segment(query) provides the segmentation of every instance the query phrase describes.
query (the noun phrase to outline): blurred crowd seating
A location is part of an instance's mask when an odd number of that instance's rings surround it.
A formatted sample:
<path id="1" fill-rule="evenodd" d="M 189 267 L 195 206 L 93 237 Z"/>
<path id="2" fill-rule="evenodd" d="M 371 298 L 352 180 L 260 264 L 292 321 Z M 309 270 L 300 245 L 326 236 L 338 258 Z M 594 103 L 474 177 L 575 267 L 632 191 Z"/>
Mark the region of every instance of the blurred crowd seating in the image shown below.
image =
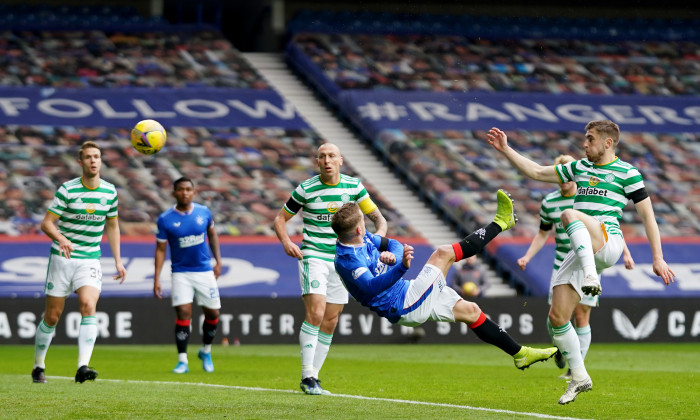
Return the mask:
<path id="1" fill-rule="evenodd" d="M 7 30 L 0 33 L 0 85 L 11 86 L 42 86 L 80 88 L 85 87 L 98 87 L 113 88 L 134 86 L 141 87 L 225 87 L 259 89 L 270 89 L 263 79 L 220 32 L 212 30 L 179 31 L 172 27 L 169 31 L 111 32 L 100 30 L 55 30 L 17 31 Z"/>
<path id="2" fill-rule="evenodd" d="M 343 89 L 400 90 L 446 92 L 487 92 L 568 93 L 602 95 L 636 94 L 669 96 L 684 95 L 697 95 L 700 91 L 700 42 L 694 41 L 673 42 L 667 41 L 627 40 L 613 43 L 597 40 L 549 38 L 545 39 L 514 38 L 505 40 L 496 38 L 432 35 L 299 33 L 291 41 L 315 62 L 328 78 Z"/>
<path id="3" fill-rule="evenodd" d="M 288 130 L 276 128 L 231 128 L 169 127 L 167 147 L 154 156 L 141 156 L 130 146 L 128 130 L 99 127 L 0 126 L 0 195 L 4 197 L 0 204 L 0 234 L 12 235 L 40 233 L 40 223 L 58 185 L 81 174 L 77 159 L 78 145 L 89 138 L 98 141 L 103 149 L 103 178 L 117 185 L 120 200 L 119 215 L 121 231 L 127 235 L 153 235 L 157 216 L 175 203 L 172 197 L 172 181 L 181 176 L 188 176 L 196 182 L 198 195 L 195 200 L 209 206 L 214 215 L 219 234 L 232 236 L 251 235 L 275 236 L 272 227 L 273 220 L 298 183 L 318 173 L 313 157 L 321 141 L 311 130 Z M 390 234 L 401 236 L 420 236 L 385 198 L 365 181 L 366 187 L 388 221 Z M 301 234 L 301 217 L 294 217 L 288 224 L 290 235 Z M 343 172 L 355 176 L 359 176 L 346 161 Z"/>
<path id="4" fill-rule="evenodd" d="M 447 213 L 466 226 L 479 226 L 488 223 L 495 211 L 493 192 L 502 187 L 513 195 L 520 222 L 502 236 L 530 237 L 536 234 L 539 224 L 539 211 L 541 199 L 559 186 L 530 180 L 513 170 L 509 162 L 487 144 L 486 131 L 421 131 L 385 130 L 378 135 L 378 142 L 384 153 L 414 184 Z M 662 236 L 691 237 L 700 234 L 700 174 L 696 169 L 700 163 L 700 133 L 653 134 L 649 133 L 623 133 L 618 148 L 618 157 L 632 164 L 642 171 L 647 189 L 651 196 Z M 580 157 L 585 132 L 508 131 L 509 141 L 513 147 L 534 161 L 547 165 L 553 164 L 554 158 L 562 153 Z M 629 236 L 646 236 L 640 219 L 630 201 L 622 219 L 622 231 Z"/>
<path id="5" fill-rule="evenodd" d="M 192 177 L 197 184 L 200 201 L 210 207 L 215 215 L 219 234 L 232 236 L 251 235 L 274 236 L 271 222 L 298 183 L 318 173 L 313 156 L 321 141 L 313 131 L 272 128 L 234 128 L 168 127 L 168 146 L 157 155 L 146 158 L 135 152 L 128 141 L 128 130 L 102 127 L 46 126 L 0 126 L 0 213 L 0 234 L 14 235 L 40 233 L 40 222 L 59 184 L 80 174 L 75 157 L 78 145 L 87 139 L 98 140 L 103 148 L 103 177 L 118 186 L 120 197 L 120 223 L 123 233 L 129 235 L 152 235 L 158 215 L 172 204 L 172 181 L 182 175 Z M 266 90 L 270 88 L 265 80 L 217 30 L 176 26 L 160 20 L 144 20 L 131 8 L 96 7 L 0 6 L 5 30 L 0 33 L 0 86 L 34 86 L 60 88 L 172 87 L 190 89 L 204 87 Z M 393 236 L 420 236 L 381 194 L 365 182 L 367 188 L 387 219 Z M 288 224 L 291 234 L 301 234 L 301 218 L 295 218 Z M 358 177 L 349 161 L 342 172 Z M 78 19 L 87 24 L 70 25 Z"/>

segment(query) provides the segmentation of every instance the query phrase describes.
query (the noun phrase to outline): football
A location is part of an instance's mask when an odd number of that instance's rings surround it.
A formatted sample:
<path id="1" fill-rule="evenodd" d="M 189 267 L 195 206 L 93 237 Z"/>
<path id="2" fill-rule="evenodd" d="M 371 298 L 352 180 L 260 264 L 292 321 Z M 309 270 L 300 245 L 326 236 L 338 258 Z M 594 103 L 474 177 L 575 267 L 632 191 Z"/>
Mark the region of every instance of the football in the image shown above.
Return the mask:
<path id="1" fill-rule="evenodd" d="M 147 119 L 139 122 L 135 125 L 131 132 L 131 145 L 140 153 L 146 155 L 151 155 L 156 153 L 162 149 L 166 141 L 166 132 L 161 124 L 154 120 Z"/>

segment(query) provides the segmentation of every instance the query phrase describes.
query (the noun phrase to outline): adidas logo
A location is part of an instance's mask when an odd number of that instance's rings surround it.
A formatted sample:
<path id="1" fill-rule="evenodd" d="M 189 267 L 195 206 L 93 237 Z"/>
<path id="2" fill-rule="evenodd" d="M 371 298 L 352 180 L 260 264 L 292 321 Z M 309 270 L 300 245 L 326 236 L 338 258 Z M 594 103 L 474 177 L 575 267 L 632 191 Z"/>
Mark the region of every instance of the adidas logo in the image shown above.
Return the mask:
<path id="1" fill-rule="evenodd" d="M 580 245 L 576 250 L 577 251 L 579 251 L 586 248 L 585 247 L 584 245 Z"/>
<path id="2" fill-rule="evenodd" d="M 319 197 L 318 197 L 313 201 L 316 202 L 322 202 L 323 200 Z"/>

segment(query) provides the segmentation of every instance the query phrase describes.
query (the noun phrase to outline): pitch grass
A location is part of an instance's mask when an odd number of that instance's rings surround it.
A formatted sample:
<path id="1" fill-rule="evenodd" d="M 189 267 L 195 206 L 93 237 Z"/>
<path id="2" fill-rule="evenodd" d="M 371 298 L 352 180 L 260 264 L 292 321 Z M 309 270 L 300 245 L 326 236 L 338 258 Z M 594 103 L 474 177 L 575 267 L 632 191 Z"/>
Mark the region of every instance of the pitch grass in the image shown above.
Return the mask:
<path id="1" fill-rule="evenodd" d="M 203 372 L 196 355 L 197 345 L 190 345 L 190 373 L 178 376 L 170 372 L 176 362 L 174 345 L 144 346 L 111 346 L 97 344 L 91 363 L 100 373 L 96 382 L 74 383 L 77 346 L 52 345 L 47 358 L 48 384 L 32 384 L 30 376 L 33 358 L 33 346 L 0 346 L 0 418 L 24 419 L 35 418 L 163 419 L 184 418 L 284 419 L 305 418 L 350 419 L 382 418 L 438 419 L 457 418 L 484 419 L 520 419 L 547 416 L 605 419 L 697 419 L 700 412 L 700 343 L 676 344 L 594 344 L 587 359 L 587 365 L 594 381 L 594 391 L 579 395 L 575 403 L 560 407 L 557 402 L 567 385 L 556 377 L 562 372 L 551 361 L 537 364 L 524 371 L 517 370 L 509 357 L 496 348 L 485 345 L 334 345 L 321 375 L 324 387 L 333 392 L 334 396 L 306 396 L 299 391 L 299 353 L 297 345 L 269 345 L 215 346 L 212 353 L 216 371 L 210 374 Z"/>

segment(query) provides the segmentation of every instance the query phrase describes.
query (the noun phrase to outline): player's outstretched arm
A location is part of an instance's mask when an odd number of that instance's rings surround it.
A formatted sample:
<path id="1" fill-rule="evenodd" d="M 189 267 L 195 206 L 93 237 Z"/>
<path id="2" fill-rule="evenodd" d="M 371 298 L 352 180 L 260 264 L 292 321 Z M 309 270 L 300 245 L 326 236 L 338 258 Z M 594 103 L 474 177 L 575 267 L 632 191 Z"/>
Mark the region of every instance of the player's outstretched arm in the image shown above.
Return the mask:
<path id="1" fill-rule="evenodd" d="M 648 197 L 636 203 L 635 207 L 638 213 L 641 217 L 644 225 L 646 234 L 651 248 L 653 259 L 653 270 L 655 274 L 661 277 L 666 285 L 668 285 L 673 282 L 676 275 L 668 266 L 663 257 L 659 229 L 654 214 L 651 199 Z"/>
<path id="2" fill-rule="evenodd" d="M 542 166 L 520 154 L 509 146 L 507 142 L 507 136 L 505 132 L 493 126 L 489 131 L 487 135 L 489 144 L 504 155 L 511 163 L 516 168 L 524 175 L 532 179 L 540 181 L 559 184 L 560 180 L 556 173 L 554 166 Z"/>

